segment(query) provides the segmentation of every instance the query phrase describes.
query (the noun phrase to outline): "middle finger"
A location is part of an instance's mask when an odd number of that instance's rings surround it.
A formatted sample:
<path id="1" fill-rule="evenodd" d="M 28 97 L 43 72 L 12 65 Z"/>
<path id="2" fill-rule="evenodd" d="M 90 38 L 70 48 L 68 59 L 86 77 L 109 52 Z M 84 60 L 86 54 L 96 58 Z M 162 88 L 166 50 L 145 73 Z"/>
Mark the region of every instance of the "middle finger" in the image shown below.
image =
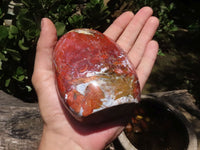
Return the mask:
<path id="1" fill-rule="evenodd" d="M 149 7 L 142 7 L 144 8 L 140 9 L 130 22 L 129 24 L 124 31 L 117 41 L 118 45 L 128 53 L 128 52 L 131 48 L 137 38 L 137 37 L 139 34 L 145 23 L 148 19 L 153 13 L 153 10 Z"/>

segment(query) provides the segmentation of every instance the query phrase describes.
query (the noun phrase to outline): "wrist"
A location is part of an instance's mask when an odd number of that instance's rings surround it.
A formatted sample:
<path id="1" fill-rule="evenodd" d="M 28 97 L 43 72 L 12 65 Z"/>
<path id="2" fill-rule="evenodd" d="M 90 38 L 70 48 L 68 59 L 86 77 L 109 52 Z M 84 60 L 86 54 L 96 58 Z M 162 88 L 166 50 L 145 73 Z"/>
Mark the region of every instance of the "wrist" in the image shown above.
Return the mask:
<path id="1" fill-rule="evenodd" d="M 69 138 L 71 137 L 67 137 L 56 133 L 47 128 L 48 127 L 44 125 L 43 130 L 43 131 L 40 143 L 38 150 L 51 150 L 49 149 L 58 150 L 67 150 L 71 149 L 76 150 L 83 150 L 80 145 L 79 145 L 71 139 Z"/>

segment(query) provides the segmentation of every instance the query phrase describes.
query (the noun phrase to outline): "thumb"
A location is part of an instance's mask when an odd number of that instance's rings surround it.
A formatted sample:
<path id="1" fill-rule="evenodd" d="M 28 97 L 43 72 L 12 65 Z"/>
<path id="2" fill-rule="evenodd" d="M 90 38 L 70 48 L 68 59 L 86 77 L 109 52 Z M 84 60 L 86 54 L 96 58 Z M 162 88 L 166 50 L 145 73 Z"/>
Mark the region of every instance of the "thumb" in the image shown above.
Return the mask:
<path id="1" fill-rule="evenodd" d="M 37 93 L 46 91 L 47 89 L 48 84 L 52 84 L 49 82 L 55 82 L 53 81 L 54 77 L 54 72 L 52 62 L 52 56 L 53 50 L 56 44 L 57 40 L 57 36 L 56 29 L 53 23 L 47 18 L 43 18 L 41 22 L 41 31 L 39 39 L 37 44 L 37 48 L 36 52 L 34 69 L 32 78 L 32 82 L 34 86 Z"/>

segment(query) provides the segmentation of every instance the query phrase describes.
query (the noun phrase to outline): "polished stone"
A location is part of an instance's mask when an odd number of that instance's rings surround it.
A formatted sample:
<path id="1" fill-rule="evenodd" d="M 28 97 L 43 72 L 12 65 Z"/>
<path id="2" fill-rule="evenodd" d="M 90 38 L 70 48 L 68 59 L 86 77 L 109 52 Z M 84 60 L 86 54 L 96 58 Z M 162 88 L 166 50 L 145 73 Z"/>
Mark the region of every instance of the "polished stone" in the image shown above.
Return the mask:
<path id="1" fill-rule="evenodd" d="M 61 37 L 56 46 L 53 53 L 53 60 L 55 68 L 56 74 L 57 85 L 59 93 L 61 100 L 65 106 L 72 114 L 76 119 L 81 120 L 80 118 L 83 118 L 89 116 L 94 113 L 116 106 L 132 103 L 138 103 L 140 99 L 140 88 L 138 79 L 134 67 L 129 60 L 125 52 L 114 42 L 103 34 L 95 30 L 87 29 L 76 29 L 67 33 Z"/>

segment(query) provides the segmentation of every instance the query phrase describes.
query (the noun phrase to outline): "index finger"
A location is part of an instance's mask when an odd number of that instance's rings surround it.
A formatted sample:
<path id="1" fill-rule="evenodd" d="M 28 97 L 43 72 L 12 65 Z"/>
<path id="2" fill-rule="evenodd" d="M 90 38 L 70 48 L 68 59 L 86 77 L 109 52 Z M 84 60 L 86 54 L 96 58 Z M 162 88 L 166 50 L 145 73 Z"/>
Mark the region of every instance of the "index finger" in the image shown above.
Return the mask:
<path id="1" fill-rule="evenodd" d="M 132 19 L 134 16 L 134 14 L 130 11 L 126 11 L 128 12 L 125 12 L 118 17 L 109 27 L 104 33 L 104 34 L 112 39 L 112 40 L 117 41 L 117 40 L 124 30 L 129 23 Z"/>

